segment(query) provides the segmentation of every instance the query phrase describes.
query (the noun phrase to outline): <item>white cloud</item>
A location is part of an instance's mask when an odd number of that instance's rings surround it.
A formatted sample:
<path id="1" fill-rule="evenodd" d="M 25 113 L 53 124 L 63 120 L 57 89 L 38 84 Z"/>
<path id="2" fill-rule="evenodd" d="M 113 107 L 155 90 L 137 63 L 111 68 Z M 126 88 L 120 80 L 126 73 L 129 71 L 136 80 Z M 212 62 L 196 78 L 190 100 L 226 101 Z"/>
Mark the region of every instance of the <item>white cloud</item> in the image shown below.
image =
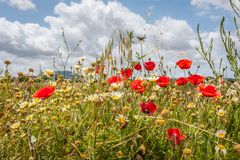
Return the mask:
<path id="1" fill-rule="evenodd" d="M 189 49 L 193 47 L 191 43 L 195 38 L 194 32 L 190 25 L 184 20 L 177 20 L 170 17 L 163 17 L 161 20 L 157 21 L 155 27 L 160 30 L 163 34 L 162 36 L 163 46 L 167 46 L 171 48 L 171 49 L 180 50 L 184 50 Z"/>
<path id="2" fill-rule="evenodd" d="M 36 5 L 31 1 L 33 0 L 0 0 L 0 2 L 6 2 L 11 6 L 17 8 L 17 9 L 25 11 L 28 10 L 36 9 Z"/>
<path id="3" fill-rule="evenodd" d="M 47 28 L 43 27 L 38 24 L 33 23 L 29 23 L 23 24 L 19 22 L 11 22 L 7 20 L 4 18 L 0 18 L 0 38 L 1 36 L 0 43 L 1 49 L 3 49 L 18 56 L 28 56 L 30 57 L 35 56 L 39 56 L 43 55 L 48 54 L 54 51 L 53 46 L 54 45 L 56 45 L 55 40 L 56 40 L 52 35 L 52 31 Z"/>
<path id="4" fill-rule="evenodd" d="M 228 10 L 230 9 L 230 5 L 229 0 L 191 0 L 191 4 L 194 6 L 196 6 L 200 8 L 207 9 L 211 8 L 209 7 L 214 7 L 218 9 L 221 8 Z"/>
<path id="5" fill-rule="evenodd" d="M 154 30 L 160 45 L 160 52 L 165 58 L 165 62 L 169 65 L 174 66 L 176 59 L 188 57 L 194 60 L 195 65 L 203 64 L 201 57 L 197 54 L 195 49 L 198 45 L 196 34 L 188 23 L 184 20 L 179 20 L 168 17 L 164 17 L 150 25 L 143 17 L 131 11 L 120 3 L 115 1 L 106 4 L 102 1 L 88 0 L 82 0 L 81 2 L 77 3 L 72 2 L 68 4 L 62 2 L 55 6 L 54 12 L 56 16 L 48 16 L 44 19 L 48 26 L 47 28 L 34 23 L 29 23 L 11 22 L 4 18 L 0 18 L 0 47 L 2 51 L 0 51 L 0 60 L 11 59 L 16 67 L 11 66 L 12 72 L 25 71 L 30 67 L 33 67 L 37 71 L 41 62 L 43 68 L 52 68 L 52 59 L 56 54 L 56 49 L 59 45 L 63 47 L 61 36 L 61 28 L 64 27 L 67 40 L 70 44 L 70 48 L 74 47 L 78 40 L 82 40 L 80 47 L 75 56 L 70 61 L 70 65 L 74 65 L 78 61 L 77 57 L 86 56 L 89 61 L 94 60 L 99 56 L 104 47 L 107 43 L 112 33 L 117 29 L 132 31 L 134 31 L 135 35 L 141 35 L 146 34 L 147 38 L 144 47 L 144 51 L 148 51 L 155 48 L 155 44 L 152 29 Z M 182 56 L 178 54 L 183 50 L 189 54 Z M 139 44 L 136 44 L 132 47 L 139 52 Z M 212 34 L 206 34 L 203 39 L 208 39 Z M 217 52 L 215 57 L 221 56 L 222 52 Z M 115 49 L 114 54 L 117 55 L 117 49 Z M 206 75 L 209 71 L 203 70 Z"/>
<path id="6" fill-rule="evenodd" d="M 35 71 L 35 73 L 38 73 L 40 69 L 40 65 L 43 69 L 46 68 L 52 68 L 52 59 L 51 59 L 48 57 L 27 57 L 29 58 L 24 57 L 20 57 L 14 54 L 5 51 L 1 51 L 0 49 L 0 60 L 1 58 L 0 65 L 0 72 L 3 65 L 4 65 L 3 62 L 5 60 L 10 60 L 12 63 L 9 67 L 10 72 L 14 75 L 15 75 L 19 72 L 24 71 L 22 72 L 27 72 L 29 68 L 33 68 Z"/>
<path id="7" fill-rule="evenodd" d="M 232 10 L 229 0 L 191 0 L 191 4 L 194 6 L 197 6 L 198 8 L 205 9 L 211 9 L 213 7 L 216 9 L 223 9 L 227 10 L 232 11 Z M 233 0 L 233 2 L 237 5 L 235 6 L 240 6 L 240 1 L 238 0 Z"/>
<path id="8" fill-rule="evenodd" d="M 233 10 L 230 4 L 229 0 L 191 0 L 191 5 L 197 7 L 197 12 L 194 14 L 197 16 L 201 16 L 208 19 L 213 22 L 218 22 L 222 19 L 220 18 L 224 15 L 219 15 L 219 12 L 216 12 L 216 10 L 220 11 L 221 10 L 228 11 L 228 13 L 233 13 Z M 235 4 L 240 6 L 240 1 L 238 0 L 233 0 L 233 1 Z"/>

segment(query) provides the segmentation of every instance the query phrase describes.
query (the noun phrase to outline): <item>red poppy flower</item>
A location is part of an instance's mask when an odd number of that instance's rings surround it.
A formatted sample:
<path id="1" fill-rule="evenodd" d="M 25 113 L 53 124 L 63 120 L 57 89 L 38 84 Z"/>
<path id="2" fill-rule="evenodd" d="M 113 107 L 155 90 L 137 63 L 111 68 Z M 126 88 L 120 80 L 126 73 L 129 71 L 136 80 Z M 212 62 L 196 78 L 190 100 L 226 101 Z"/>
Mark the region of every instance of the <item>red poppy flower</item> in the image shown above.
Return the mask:
<path id="1" fill-rule="evenodd" d="M 55 87 L 53 86 L 47 86 L 45 87 L 40 89 L 33 94 L 33 98 L 37 98 L 44 99 L 50 97 L 55 91 Z"/>
<path id="2" fill-rule="evenodd" d="M 209 85 L 201 88 L 200 87 L 200 91 L 201 91 L 203 96 L 208 97 L 219 97 L 220 96 L 220 92 L 217 90 L 215 86 Z"/>
<path id="3" fill-rule="evenodd" d="M 185 135 L 180 133 L 180 130 L 177 128 L 171 128 L 167 129 L 168 138 L 171 140 L 174 146 L 177 144 L 178 145 L 180 145 L 181 141 L 185 139 Z"/>
<path id="4" fill-rule="evenodd" d="M 141 102 L 143 103 L 140 103 L 141 111 L 146 114 L 150 114 L 151 115 L 156 111 L 157 107 L 155 104 L 149 101 L 150 102 L 145 103 Z"/>
<path id="5" fill-rule="evenodd" d="M 121 69 L 121 75 L 126 79 L 130 78 L 132 76 L 133 70 L 134 69 L 127 68 L 125 69 Z"/>
<path id="6" fill-rule="evenodd" d="M 160 76 L 155 82 L 161 87 L 166 87 L 170 82 L 170 77 L 166 76 Z"/>
<path id="7" fill-rule="evenodd" d="M 134 69 L 139 70 L 137 71 L 142 70 L 142 67 L 140 63 L 136 63 L 134 66 Z"/>
<path id="8" fill-rule="evenodd" d="M 100 71 L 103 72 L 105 67 L 105 65 L 98 65 L 100 66 L 96 67 L 95 72 L 97 74 L 99 74 Z"/>
<path id="9" fill-rule="evenodd" d="M 193 75 L 191 75 L 187 77 L 188 81 L 194 85 L 199 84 L 204 81 L 205 77 L 195 74 Z"/>
<path id="10" fill-rule="evenodd" d="M 149 62 L 144 62 L 144 66 L 146 70 L 150 71 L 154 70 L 155 66 L 156 66 L 155 62 L 151 61 L 147 61 Z"/>
<path id="11" fill-rule="evenodd" d="M 177 61 L 176 64 L 179 68 L 183 69 L 187 69 L 191 68 L 192 62 L 191 60 L 187 59 L 184 59 Z"/>
<path id="12" fill-rule="evenodd" d="M 130 83 L 130 87 L 137 93 L 143 93 L 148 86 L 147 87 L 147 83 L 144 82 L 146 81 L 140 80 L 134 80 Z"/>
<path id="13" fill-rule="evenodd" d="M 183 77 L 178 78 L 175 82 L 175 84 L 179 86 L 187 84 L 188 82 L 187 78 Z"/>
<path id="14" fill-rule="evenodd" d="M 118 83 L 122 81 L 122 78 L 118 75 L 114 75 L 110 77 L 107 79 L 108 84 L 109 83 L 110 84 L 114 83 Z"/>

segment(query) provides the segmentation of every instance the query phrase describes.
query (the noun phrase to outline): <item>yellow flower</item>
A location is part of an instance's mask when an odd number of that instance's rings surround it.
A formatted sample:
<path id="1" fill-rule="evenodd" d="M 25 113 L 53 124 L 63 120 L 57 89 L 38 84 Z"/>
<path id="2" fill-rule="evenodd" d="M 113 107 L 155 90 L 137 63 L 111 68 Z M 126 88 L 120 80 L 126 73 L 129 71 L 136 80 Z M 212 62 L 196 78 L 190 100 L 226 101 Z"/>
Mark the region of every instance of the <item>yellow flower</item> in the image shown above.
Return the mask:
<path id="1" fill-rule="evenodd" d="M 51 86 L 56 86 L 56 82 L 50 81 L 49 84 Z"/>
<path id="2" fill-rule="evenodd" d="M 28 115 L 26 118 L 27 121 L 31 121 L 33 119 L 33 115 Z"/>
<path id="3" fill-rule="evenodd" d="M 11 125 L 11 129 L 18 129 L 20 126 L 20 122 L 17 122 Z"/>
<path id="4" fill-rule="evenodd" d="M 195 104 L 193 103 L 189 103 L 187 106 L 188 110 L 189 109 L 195 108 Z"/>
<path id="5" fill-rule="evenodd" d="M 216 108 L 217 109 L 221 109 L 222 107 L 220 105 L 216 105 L 215 109 Z"/>
<path id="6" fill-rule="evenodd" d="M 27 160 L 35 160 L 35 158 L 33 157 L 29 157 L 29 159 Z"/>
<path id="7" fill-rule="evenodd" d="M 120 124 L 124 124 L 128 122 L 129 121 L 127 116 L 125 116 L 121 114 L 119 114 L 117 118 L 115 120 L 119 122 Z"/>
<path id="8" fill-rule="evenodd" d="M 156 120 L 155 121 L 155 125 L 158 126 L 162 126 L 167 122 L 163 119 L 158 119 Z"/>
<path id="9" fill-rule="evenodd" d="M 57 116 L 53 116 L 52 115 L 51 120 L 56 121 L 58 119 Z"/>
<path id="10" fill-rule="evenodd" d="M 226 148 L 221 144 L 219 144 L 215 146 L 215 149 L 216 153 L 221 153 L 225 155 L 226 153 Z"/>
<path id="11" fill-rule="evenodd" d="M 216 136 L 219 138 L 224 138 L 226 134 L 226 131 L 224 130 L 219 130 L 216 132 Z"/>
<path id="12" fill-rule="evenodd" d="M 192 93 L 193 92 L 189 91 L 185 94 L 191 95 Z"/>
<path id="13" fill-rule="evenodd" d="M 121 99 L 124 93 L 122 92 L 112 92 L 111 94 L 110 92 L 110 96 L 113 100 L 117 101 Z"/>
<path id="14" fill-rule="evenodd" d="M 117 158 L 120 158 L 124 156 L 124 153 L 122 151 L 118 151 L 116 154 Z"/>
<path id="15" fill-rule="evenodd" d="M 46 69 L 44 73 L 44 75 L 46 75 L 48 77 L 52 77 L 54 75 L 54 71 L 50 70 L 51 69 Z"/>
<path id="16" fill-rule="evenodd" d="M 157 96 L 154 94 L 153 94 L 149 97 L 150 101 L 151 99 L 152 101 L 157 99 Z"/>
<path id="17" fill-rule="evenodd" d="M 144 156 L 146 153 L 146 148 L 143 143 L 142 145 L 141 143 L 140 150 Z"/>
<path id="18" fill-rule="evenodd" d="M 76 102 L 75 100 L 75 105 L 80 105 L 81 103 L 80 99 L 79 101 L 78 99 Z"/>
<path id="19" fill-rule="evenodd" d="M 217 115 L 221 117 L 223 117 L 225 115 L 225 111 L 222 109 L 220 109 L 217 111 Z"/>
<path id="20" fill-rule="evenodd" d="M 148 81 L 153 83 L 154 82 L 159 78 L 156 76 L 152 76 L 147 79 Z"/>
<path id="21" fill-rule="evenodd" d="M 164 117 L 168 115 L 170 112 L 171 111 L 167 109 L 163 109 L 160 114 Z"/>
<path id="22" fill-rule="evenodd" d="M 37 98 L 34 98 L 32 102 L 29 103 L 29 107 L 33 107 L 37 105 L 37 104 L 41 102 L 41 99 Z"/>
<path id="23" fill-rule="evenodd" d="M 196 95 L 197 97 L 201 97 L 202 95 L 202 93 L 197 93 Z"/>
<path id="24" fill-rule="evenodd" d="M 123 87 L 124 83 L 112 83 L 110 88 L 115 91 L 118 90 Z"/>
<path id="25" fill-rule="evenodd" d="M 199 127 L 201 128 L 205 128 L 205 125 L 204 124 L 200 124 Z"/>
<path id="26" fill-rule="evenodd" d="M 188 148 L 184 148 L 183 151 L 183 155 L 186 157 L 191 156 L 192 152 L 192 150 Z"/>
<path id="27" fill-rule="evenodd" d="M 80 63 L 79 65 L 78 63 L 75 67 L 76 70 L 79 71 L 81 67 Z"/>
<path id="28" fill-rule="evenodd" d="M 60 109 L 64 112 L 65 112 L 70 109 L 70 105 L 64 105 L 63 108 Z"/>
<path id="29" fill-rule="evenodd" d="M 21 103 L 19 107 L 21 109 L 28 107 L 29 103 L 26 101 L 25 101 Z"/>
<path id="30" fill-rule="evenodd" d="M 160 86 L 156 85 L 152 87 L 152 90 L 155 91 L 159 91 L 161 89 Z"/>
<path id="31" fill-rule="evenodd" d="M 41 99 L 34 99 L 33 102 L 36 103 L 36 104 L 41 102 Z"/>

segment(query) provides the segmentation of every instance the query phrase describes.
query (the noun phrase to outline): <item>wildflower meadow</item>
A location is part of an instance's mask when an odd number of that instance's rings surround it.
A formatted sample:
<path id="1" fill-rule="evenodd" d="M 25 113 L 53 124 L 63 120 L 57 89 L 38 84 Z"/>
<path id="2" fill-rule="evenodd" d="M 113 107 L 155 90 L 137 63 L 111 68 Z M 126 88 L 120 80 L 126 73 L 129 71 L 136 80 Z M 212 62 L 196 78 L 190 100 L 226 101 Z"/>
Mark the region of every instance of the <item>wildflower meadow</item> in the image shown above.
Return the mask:
<path id="1" fill-rule="evenodd" d="M 74 67 L 68 68 L 68 62 L 71 58 L 71 49 L 67 54 L 67 59 L 59 57 L 62 63 L 63 74 L 57 74 L 54 67 L 37 73 L 32 68 L 26 73 L 20 72 L 16 75 L 11 74 L 9 69 L 13 63 L 9 60 L 2 60 L 5 66 L 1 69 L 0 84 L 0 159 L 22 160 L 53 159 L 85 159 L 108 160 L 116 159 L 129 160 L 133 159 L 140 160 L 189 160 L 194 159 L 201 160 L 205 159 L 214 160 L 240 160 L 240 70 L 239 66 L 240 58 L 235 43 L 239 43 L 240 39 L 238 27 L 235 22 L 239 39 L 235 42 L 231 37 L 229 32 L 224 29 L 224 18 L 221 24 L 220 34 L 226 50 L 226 55 L 234 76 L 231 80 L 225 77 L 226 68 L 216 69 L 214 62 L 211 58 L 211 43 L 207 50 L 202 41 L 198 26 L 199 47 L 196 51 L 196 55 L 200 53 L 213 75 L 207 76 L 200 74 L 201 66 L 193 66 L 196 62 L 188 57 L 176 60 L 174 68 L 168 68 L 168 62 L 162 57 L 160 52 L 155 54 L 147 53 L 132 48 L 132 40 L 134 36 L 141 45 L 146 37 L 138 37 L 132 32 L 118 31 L 118 42 L 119 54 L 113 53 L 114 38 L 110 39 L 100 58 L 90 64 L 85 64 L 86 58 L 82 56 Z M 173 73 L 176 69 L 181 77 L 174 77 Z M 66 78 L 66 73 L 69 69 L 71 73 L 70 78 Z M 236 14 L 240 10 L 235 5 Z M 76 45 L 81 48 L 81 41 Z M 67 47 L 67 41 L 63 41 Z"/>

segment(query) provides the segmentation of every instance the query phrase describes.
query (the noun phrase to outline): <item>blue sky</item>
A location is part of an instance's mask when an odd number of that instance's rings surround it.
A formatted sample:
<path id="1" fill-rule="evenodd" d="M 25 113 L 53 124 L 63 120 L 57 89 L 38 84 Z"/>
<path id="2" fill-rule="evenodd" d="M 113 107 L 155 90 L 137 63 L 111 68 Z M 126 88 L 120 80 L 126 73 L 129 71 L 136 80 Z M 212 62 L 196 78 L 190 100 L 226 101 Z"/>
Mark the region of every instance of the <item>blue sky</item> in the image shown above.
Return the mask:
<path id="1" fill-rule="evenodd" d="M 185 20 L 194 28 L 196 28 L 197 24 L 200 24 L 202 29 L 206 31 L 210 31 L 213 30 L 219 26 L 220 17 L 225 16 L 227 20 L 232 18 L 233 13 L 221 8 L 215 9 L 208 9 L 204 10 L 195 6 L 191 5 L 191 0 L 117 0 L 132 11 L 145 17 L 145 11 L 151 9 L 152 14 L 150 17 L 152 21 L 159 19 L 164 16 L 169 16 L 176 19 L 181 19 Z M 46 1 L 33 0 L 32 2 L 36 5 L 36 9 L 25 11 L 19 10 L 15 8 L 8 5 L 8 3 L 0 3 L 0 17 L 5 17 L 11 21 L 18 21 L 24 23 L 38 23 L 42 25 L 48 25 L 44 21 L 45 16 L 54 15 L 54 7 L 60 2 L 64 2 L 69 4 L 71 2 L 79 2 L 79 0 L 44 0 Z M 105 4 L 109 0 L 104 0 Z M 211 15 L 214 19 L 209 19 Z M 200 14 L 203 13 L 203 15 Z"/>
<path id="2" fill-rule="evenodd" d="M 222 56 L 224 59 L 224 65 L 228 66 L 218 31 L 222 16 L 226 17 L 225 25 L 230 29 L 234 31 L 233 18 L 234 14 L 227 0 L 114 0 L 110 1 L 106 0 L 11 0 L 0 0 L 0 60 L 9 59 L 13 61 L 12 72 L 27 71 L 30 66 L 37 70 L 40 63 L 43 69 L 52 68 L 52 58 L 56 56 L 56 50 L 57 46 L 61 45 L 61 28 L 64 26 L 69 43 L 74 44 L 80 39 L 83 41 L 80 47 L 79 53 L 85 53 L 72 58 L 69 65 L 73 66 L 77 61 L 77 57 L 86 56 L 89 62 L 96 59 L 104 48 L 112 32 L 119 27 L 124 30 L 132 30 L 138 35 L 147 34 L 147 39 L 144 47 L 144 51 L 154 50 L 155 47 L 152 33 L 149 31 L 149 27 L 154 29 L 157 34 L 159 30 L 164 35 L 157 35 L 158 40 L 161 45 L 161 51 L 166 58 L 168 65 L 173 66 L 178 58 L 190 58 L 194 60 L 196 65 L 202 65 L 203 67 L 200 72 L 204 74 L 210 74 L 209 69 L 200 56 L 196 52 L 196 48 L 200 46 L 197 37 L 196 30 L 197 24 L 200 24 L 204 45 L 208 44 L 211 38 L 214 38 L 214 44 L 213 57 L 217 63 Z M 180 52 L 188 53 L 182 57 L 177 54 Z M 151 14 L 146 19 L 146 11 Z M 3 61 L 0 61 L 0 69 L 3 65 Z M 138 49 L 137 43 L 134 47 Z"/>

